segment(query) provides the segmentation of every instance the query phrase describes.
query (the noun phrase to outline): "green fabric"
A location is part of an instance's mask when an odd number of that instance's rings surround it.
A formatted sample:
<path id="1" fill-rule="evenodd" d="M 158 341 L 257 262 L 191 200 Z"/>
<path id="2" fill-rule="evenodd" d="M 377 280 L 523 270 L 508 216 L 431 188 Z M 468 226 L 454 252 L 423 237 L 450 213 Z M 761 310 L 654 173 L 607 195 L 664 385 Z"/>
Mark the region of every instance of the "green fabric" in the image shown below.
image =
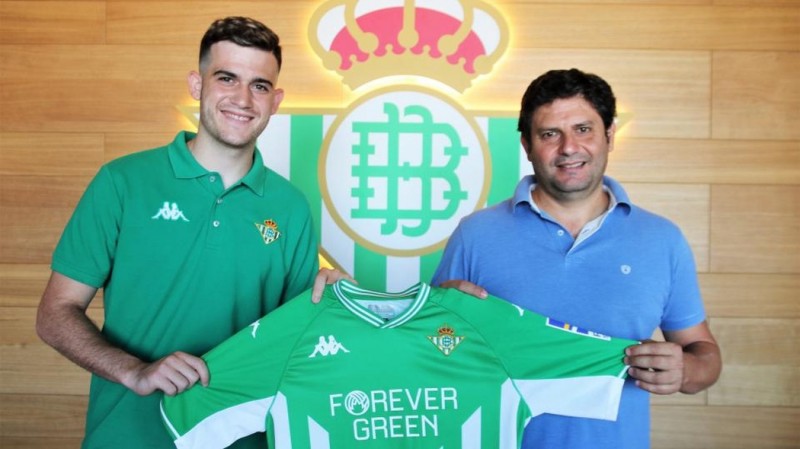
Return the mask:
<path id="1" fill-rule="evenodd" d="M 149 362 L 178 350 L 200 355 L 250 323 L 311 286 L 318 268 L 317 243 L 307 202 L 302 194 L 276 173 L 264 167 L 259 151 L 255 151 L 253 167 L 240 182 L 224 190 L 219 175 L 206 170 L 194 160 L 185 143 L 194 135 L 181 132 L 170 145 L 120 158 L 102 167 L 80 201 L 53 255 L 52 270 L 94 287 L 104 287 L 105 322 L 102 332 L 110 342 Z M 173 447 L 158 417 L 159 393 L 142 398 L 119 385 L 97 378 L 92 380 L 84 448 L 107 447 L 122 448 Z"/>
<path id="2" fill-rule="evenodd" d="M 270 447 L 277 449 L 304 448 L 446 448 L 477 447 L 504 449 L 519 448 L 523 427 L 532 416 L 547 413 L 615 420 L 626 370 L 623 349 L 638 342 L 603 336 L 526 311 L 496 297 L 481 301 L 456 290 L 438 289 L 420 284 L 396 295 L 364 290 L 343 280 L 327 288 L 321 304 L 311 304 L 309 291 L 246 328 L 204 356 L 212 373 L 209 387 L 195 387 L 175 397 L 167 397 L 161 402 L 165 421 L 179 448 L 219 448 L 250 432 L 267 430 Z"/>

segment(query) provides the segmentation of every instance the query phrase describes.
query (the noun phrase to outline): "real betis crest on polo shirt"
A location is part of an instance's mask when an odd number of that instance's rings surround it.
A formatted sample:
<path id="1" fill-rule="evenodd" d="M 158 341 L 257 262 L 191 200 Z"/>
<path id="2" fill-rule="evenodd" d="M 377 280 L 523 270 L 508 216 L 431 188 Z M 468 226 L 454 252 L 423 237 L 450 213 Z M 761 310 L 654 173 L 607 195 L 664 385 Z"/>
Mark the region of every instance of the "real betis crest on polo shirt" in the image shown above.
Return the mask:
<path id="1" fill-rule="evenodd" d="M 516 129 L 518 111 L 490 112 L 474 111 L 462 106 L 462 94 L 492 71 L 508 47 L 509 31 L 503 15 L 487 2 L 460 0 L 438 1 L 375 1 L 332 0 L 321 3 L 308 20 L 308 43 L 320 61 L 320 69 L 334 71 L 355 96 L 355 100 L 338 108 L 296 108 L 284 103 L 257 141 L 266 165 L 286 177 L 308 196 L 321 244 L 321 255 L 333 266 L 354 276 L 364 287 L 387 291 L 400 290 L 419 281 L 430 281 L 447 239 L 463 216 L 511 196 L 520 176 L 530 172 Z"/>

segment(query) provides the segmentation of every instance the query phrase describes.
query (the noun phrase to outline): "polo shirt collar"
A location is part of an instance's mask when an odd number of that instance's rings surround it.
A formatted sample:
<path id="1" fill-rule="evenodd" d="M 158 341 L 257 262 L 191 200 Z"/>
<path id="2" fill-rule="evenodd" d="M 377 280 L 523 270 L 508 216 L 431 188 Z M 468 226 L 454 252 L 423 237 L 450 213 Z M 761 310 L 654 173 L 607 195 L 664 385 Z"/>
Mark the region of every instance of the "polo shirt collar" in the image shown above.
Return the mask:
<path id="1" fill-rule="evenodd" d="M 524 203 L 532 210 L 538 210 L 537 206 L 533 203 L 531 195 L 532 189 L 536 183 L 535 175 L 527 175 L 521 179 L 516 188 L 511 204 L 513 209 Z M 621 207 L 629 213 L 631 206 L 630 201 L 628 196 L 621 184 L 609 176 L 603 176 L 603 186 L 610 191 L 616 201 L 615 207 Z"/>
<path id="2" fill-rule="evenodd" d="M 169 158 L 175 177 L 179 179 L 190 179 L 202 177 L 207 175 L 209 171 L 202 167 L 193 156 L 186 143 L 195 137 L 196 133 L 185 131 L 181 131 L 169 146 L 168 151 Z M 255 193 L 261 196 L 264 192 L 265 179 L 267 174 L 260 151 L 256 148 L 254 152 L 254 158 L 252 166 L 248 172 L 237 184 L 242 184 L 248 187 Z"/>

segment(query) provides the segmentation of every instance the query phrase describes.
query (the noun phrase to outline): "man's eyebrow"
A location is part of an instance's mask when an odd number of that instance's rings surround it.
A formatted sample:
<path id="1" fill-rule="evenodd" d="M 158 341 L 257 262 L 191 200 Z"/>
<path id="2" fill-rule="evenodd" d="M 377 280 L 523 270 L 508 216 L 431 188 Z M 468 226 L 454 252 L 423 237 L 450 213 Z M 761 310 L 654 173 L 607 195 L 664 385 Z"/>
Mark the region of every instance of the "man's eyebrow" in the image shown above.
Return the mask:
<path id="1" fill-rule="evenodd" d="M 220 75 L 236 79 L 240 79 L 239 76 L 232 72 L 226 71 L 228 70 L 220 70 L 214 71 L 213 75 L 216 76 L 220 76 Z M 258 77 L 250 81 L 250 84 L 257 83 L 269 84 L 268 85 L 274 88 L 274 83 L 267 79 Z"/>
<path id="2" fill-rule="evenodd" d="M 231 72 L 224 70 L 218 70 L 213 73 L 214 76 L 223 75 L 232 78 L 237 78 L 239 77 L 235 74 Z"/>

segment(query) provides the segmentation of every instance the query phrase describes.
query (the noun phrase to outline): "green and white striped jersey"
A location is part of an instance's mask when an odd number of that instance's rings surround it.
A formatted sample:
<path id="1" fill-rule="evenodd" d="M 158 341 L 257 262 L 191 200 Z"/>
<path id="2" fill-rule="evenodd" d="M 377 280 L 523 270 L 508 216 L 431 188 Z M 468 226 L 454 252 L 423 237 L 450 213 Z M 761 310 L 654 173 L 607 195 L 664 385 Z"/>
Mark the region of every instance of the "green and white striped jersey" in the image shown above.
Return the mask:
<path id="1" fill-rule="evenodd" d="M 426 449 L 519 448 L 523 428 L 531 417 L 544 413 L 615 420 L 626 370 L 623 349 L 638 342 L 607 337 L 527 311 L 494 296 L 482 301 L 454 289 L 437 289 L 421 283 L 401 293 L 370 292 L 344 280 L 327 287 L 320 305 L 311 303 L 310 290 L 244 329 L 205 355 L 211 377 L 208 388 L 198 385 L 174 397 L 164 397 L 161 414 L 178 448 L 221 448 L 246 435 L 266 430 L 271 449 L 421 448 Z"/>

